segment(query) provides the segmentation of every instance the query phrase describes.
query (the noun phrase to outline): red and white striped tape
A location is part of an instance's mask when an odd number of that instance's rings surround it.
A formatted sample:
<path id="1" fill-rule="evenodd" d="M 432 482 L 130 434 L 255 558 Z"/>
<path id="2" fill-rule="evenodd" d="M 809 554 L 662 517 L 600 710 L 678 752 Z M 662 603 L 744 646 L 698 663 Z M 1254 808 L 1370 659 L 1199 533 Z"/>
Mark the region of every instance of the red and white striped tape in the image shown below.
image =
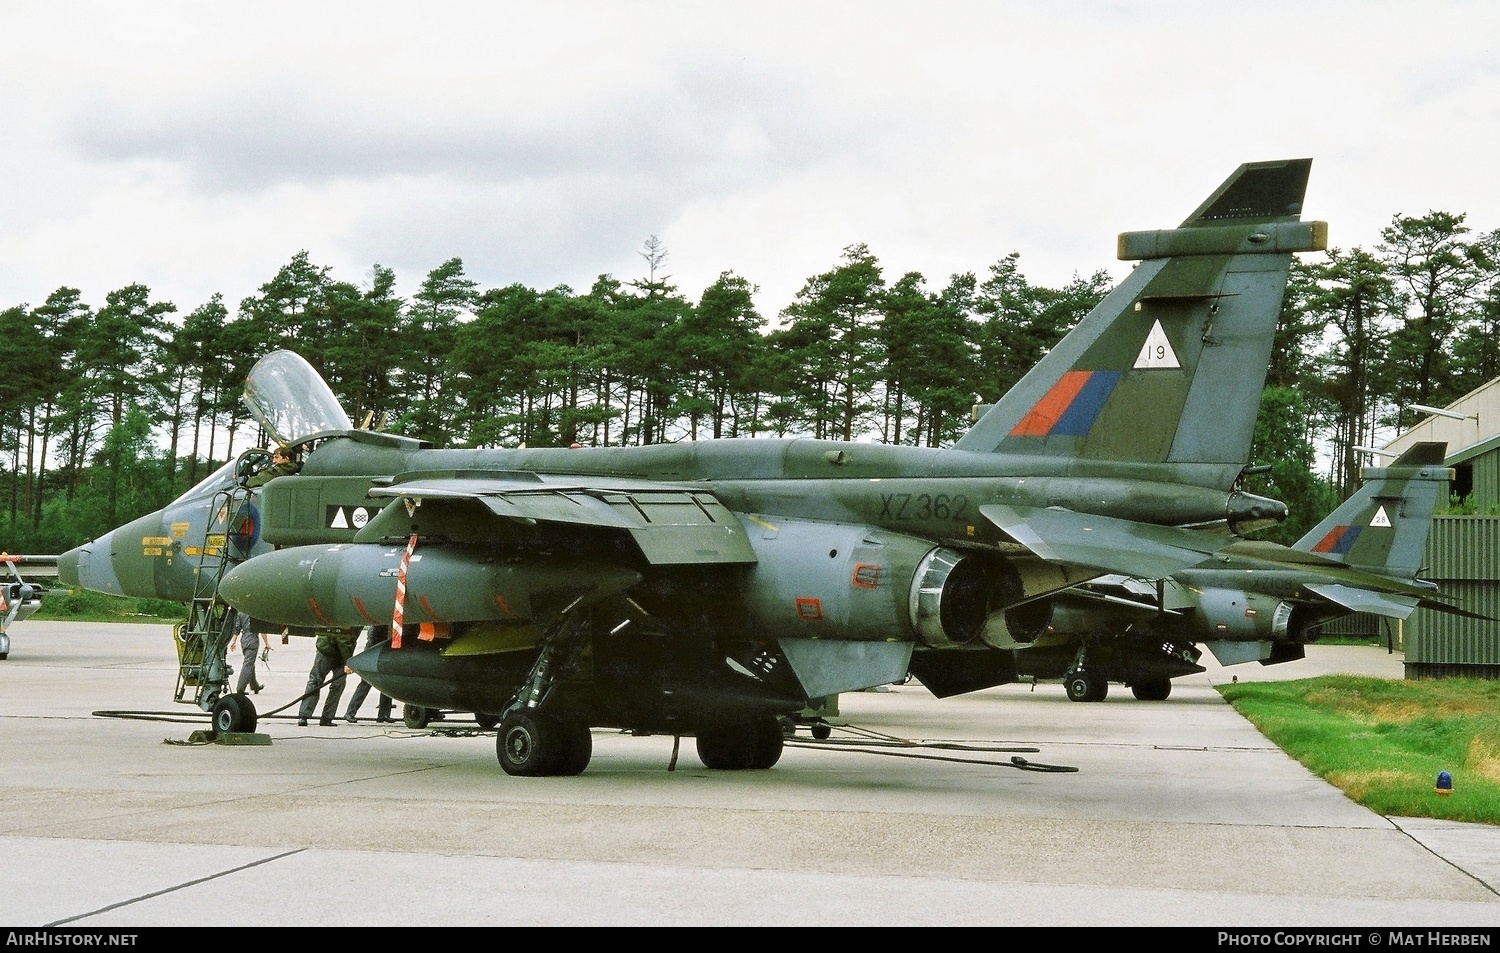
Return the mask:
<path id="1" fill-rule="evenodd" d="M 401 648 L 401 641 L 406 591 L 406 580 L 409 563 L 418 540 L 417 534 L 412 534 L 400 562 L 397 577 L 390 648 L 397 649 Z"/>

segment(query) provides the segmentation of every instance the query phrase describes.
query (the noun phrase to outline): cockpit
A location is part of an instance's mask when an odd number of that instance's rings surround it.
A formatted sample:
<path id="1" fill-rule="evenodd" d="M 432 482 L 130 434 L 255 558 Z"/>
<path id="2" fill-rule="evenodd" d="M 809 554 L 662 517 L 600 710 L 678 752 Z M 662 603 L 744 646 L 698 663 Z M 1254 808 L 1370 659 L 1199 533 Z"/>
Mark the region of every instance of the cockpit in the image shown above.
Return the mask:
<path id="1" fill-rule="evenodd" d="M 289 350 L 276 350 L 259 360 L 248 374 L 242 399 L 252 416 L 278 445 L 293 447 L 316 435 L 354 429 L 352 422 L 327 384 L 314 368 L 301 356 Z"/>
<path id="2" fill-rule="evenodd" d="M 250 413 L 270 438 L 279 446 L 295 447 L 318 435 L 353 430 L 351 421 L 326 383 L 305 359 L 291 351 L 278 349 L 257 362 L 248 375 L 242 399 Z M 229 461 L 179 496 L 173 503 L 206 498 L 231 487 L 240 475 L 269 464 L 270 456 L 264 449 L 241 454 L 239 459 Z"/>

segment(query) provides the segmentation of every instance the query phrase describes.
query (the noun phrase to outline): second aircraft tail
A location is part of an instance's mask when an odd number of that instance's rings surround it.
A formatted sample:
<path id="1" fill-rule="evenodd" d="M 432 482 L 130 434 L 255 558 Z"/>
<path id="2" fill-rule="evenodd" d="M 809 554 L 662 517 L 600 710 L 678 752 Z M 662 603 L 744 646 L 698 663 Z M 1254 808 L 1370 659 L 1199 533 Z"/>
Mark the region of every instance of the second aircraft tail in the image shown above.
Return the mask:
<path id="1" fill-rule="evenodd" d="M 1415 444 L 1386 466 L 1365 468 L 1361 487 L 1326 518 L 1293 545 L 1293 549 L 1316 554 L 1365 571 L 1413 579 L 1421 568 L 1436 506 L 1446 499 L 1453 472 L 1444 466 L 1446 442 L 1424 442 Z"/>

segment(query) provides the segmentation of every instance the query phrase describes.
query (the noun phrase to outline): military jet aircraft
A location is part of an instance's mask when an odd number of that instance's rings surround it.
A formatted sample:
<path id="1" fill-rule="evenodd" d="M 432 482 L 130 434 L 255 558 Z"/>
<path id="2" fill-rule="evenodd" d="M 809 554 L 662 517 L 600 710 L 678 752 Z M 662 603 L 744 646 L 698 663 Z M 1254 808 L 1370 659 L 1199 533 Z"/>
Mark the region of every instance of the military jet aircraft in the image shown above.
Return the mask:
<path id="1" fill-rule="evenodd" d="M 975 689 L 1015 679 L 1015 669 L 961 648 L 1012 644 L 1006 610 L 1110 572 L 1157 578 L 1197 564 L 1241 533 L 1283 519 L 1285 506 L 1240 488 L 1292 253 L 1326 248 L 1326 224 L 1300 221 L 1310 159 L 1243 164 L 1177 228 L 1121 234 L 1118 254 L 1135 269 L 950 450 L 809 439 L 731 439 L 645 446 L 566 449 L 438 449 L 416 439 L 353 428 L 324 382 L 298 354 L 276 351 L 251 370 L 244 397 L 267 433 L 304 454 L 303 470 L 247 492 L 229 467 L 173 504 L 63 555 L 60 575 L 90 589 L 195 600 L 207 637 L 196 700 L 224 728 L 254 725 L 249 699 L 223 693 L 223 605 L 301 632 L 391 623 L 393 638 L 350 662 L 361 678 L 405 704 L 498 715 L 497 756 L 506 773 L 524 776 L 579 774 L 592 757 L 591 726 L 695 738 L 698 757 L 711 769 L 769 769 L 782 754 L 784 721 L 816 699 L 902 680 L 920 646 L 927 671 L 955 670 Z"/>
<path id="2" fill-rule="evenodd" d="M 1223 666 L 1253 661 L 1271 665 L 1305 657 L 1305 644 L 1318 640 L 1321 624 L 1359 611 L 1404 620 L 1419 606 L 1470 615 L 1442 600 L 1434 583 L 1418 578 L 1436 505 L 1446 498 L 1451 471 L 1443 466 L 1446 443 L 1417 443 L 1386 467 L 1364 469 L 1362 488 L 1289 548 L 1261 541 L 1238 540 L 1199 564 L 1154 582 L 1109 575 L 1030 603 L 1017 612 L 1010 631 L 1021 641 L 1013 654 L 1020 677 L 1062 678 L 1070 700 L 1102 701 L 1111 682 L 1125 682 L 1138 699 L 1161 700 L 1169 696 L 1172 677 L 1204 671 L 1197 644 L 1205 645 Z"/>

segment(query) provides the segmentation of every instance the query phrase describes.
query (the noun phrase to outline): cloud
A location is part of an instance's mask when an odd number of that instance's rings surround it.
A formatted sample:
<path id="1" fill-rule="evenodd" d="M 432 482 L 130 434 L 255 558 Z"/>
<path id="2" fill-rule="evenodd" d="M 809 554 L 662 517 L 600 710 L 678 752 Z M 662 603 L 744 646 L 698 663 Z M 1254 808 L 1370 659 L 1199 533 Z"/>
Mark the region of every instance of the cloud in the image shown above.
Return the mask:
<path id="1" fill-rule="evenodd" d="M 1102 268 L 1124 274 L 1111 255 L 1116 231 L 1174 225 L 1243 160 L 1314 156 L 1307 215 L 1329 220 L 1336 245 L 1371 244 L 1395 212 L 1466 211 L 1476 229 L 1500 227 L 1500 199 L 1488 182 L 1500 131 L 1500 79 L 1492 50 L 1500 9 L 1476 2 L 1217 5 L 1197 3 L 762 2 L 736 7 L 688 2 L 406 3 L 62 3 L 0 7 L 0 176 L 0 305 L 39 300 L 61 283 L 82 287 L 89 301 L 137 280 L 188 309 L 217 291 L 238 302 L 301 248 L 348 280 L 379 262 L 395 269 L 407 294 L 431 268 L 457 256 L 480 283 L 587 287 L 597 275 L 642 276 L 641 243 L 653 233 L 667 244 L 667 272 L 689 298 L 730 269 L 761 287 L 760 308 L 771 317 L 849 244 L 865 242 L 891 278 L 920 270 L 931 288 L 1018 251 L 1029 279 L 1055 285 Z"/>

